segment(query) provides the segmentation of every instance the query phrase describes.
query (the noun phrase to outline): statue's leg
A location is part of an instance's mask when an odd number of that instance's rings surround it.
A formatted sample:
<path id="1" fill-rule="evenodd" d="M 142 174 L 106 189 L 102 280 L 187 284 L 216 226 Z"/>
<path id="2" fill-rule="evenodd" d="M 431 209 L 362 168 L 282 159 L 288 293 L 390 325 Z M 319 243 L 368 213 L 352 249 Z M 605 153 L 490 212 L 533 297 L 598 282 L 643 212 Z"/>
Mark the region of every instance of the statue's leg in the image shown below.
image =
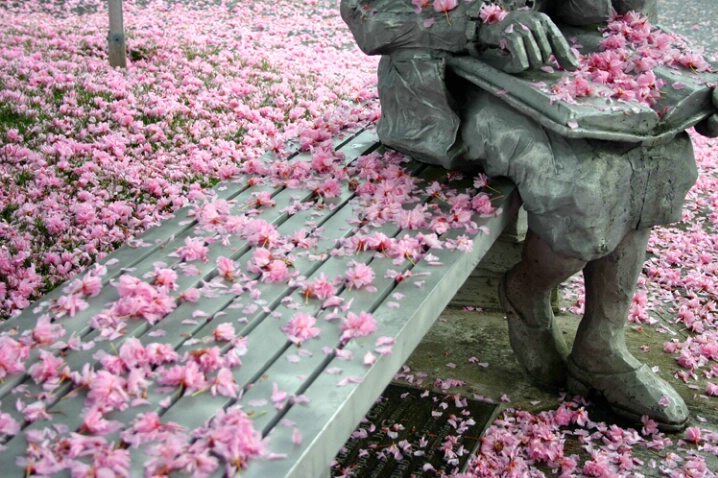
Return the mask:
<path id="1" fill-rule="evenodd" d="M 684 401 L 672 387 L 634 357 L 626 348 L 624 330 L 626 318 L 632 299 L 637 279 L 643 265 L 650 229 L 629 232 L 615 250 L 606 256 L 588 263 L 584 270 L 586 289 L 586 311 L 579 327 L 568 364 L 569 388 L 572 392 L 584 395 L 597 392 L 605 398 L 616 414 L 638 421 L 644 414 L 657 421 L 664 430 L 679 430 L 683 428 L 688 417 L 688 411 Z"/>
<path id="2" fill-rule="evenodd" d="M 550 299 L 552 289 L 582 269 L 586 262 L 556 253 L 536 234 L 529 230 L 525 241 L 522 260 L 504 276 L 499 291 L 499 296 L 508 318 L 510 343 L 520 363 L 534 381 L 543 385 L 555 386 L 563 384 L 566 378 L 565 358 L 568 353 L 563 337 L 556 327 Z"/>

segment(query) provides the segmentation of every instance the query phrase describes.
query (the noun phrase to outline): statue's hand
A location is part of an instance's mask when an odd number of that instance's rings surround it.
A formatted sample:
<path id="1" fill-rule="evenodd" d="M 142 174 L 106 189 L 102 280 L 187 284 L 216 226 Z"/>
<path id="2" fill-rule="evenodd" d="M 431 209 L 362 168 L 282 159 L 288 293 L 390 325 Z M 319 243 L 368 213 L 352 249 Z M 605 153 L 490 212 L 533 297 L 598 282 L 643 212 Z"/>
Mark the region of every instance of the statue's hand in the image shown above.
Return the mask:
<path id="1" fill-rule="evenodd" d="M 479 42 L 485 46 L 500 47 L 509 51 L 506 64 L 502 68 L 509 73 L 518 73 L 530 68 L 535 69 L 547 63 L 551 55 L 555 56 L 561 66 L 568 70 L 575 70 L 578 66 L 578 62 L 571 50 L 564 36 L 549 17 L 542 13 L 531 11 L 519 10 L 509 12 L 501 22 L 481 25 L 478 35 Z"/>
<path id="2" fill-rule="evenodd" d="M 704 136 L 713 138 L 718 136 L 718 113 L 715 113 L 710 116 L 696 125 L 695 130 L 700 134 Z M 714 89 L 712 93 L 712 101 L 714 106 L 718 111 L 718 89 Z"/>

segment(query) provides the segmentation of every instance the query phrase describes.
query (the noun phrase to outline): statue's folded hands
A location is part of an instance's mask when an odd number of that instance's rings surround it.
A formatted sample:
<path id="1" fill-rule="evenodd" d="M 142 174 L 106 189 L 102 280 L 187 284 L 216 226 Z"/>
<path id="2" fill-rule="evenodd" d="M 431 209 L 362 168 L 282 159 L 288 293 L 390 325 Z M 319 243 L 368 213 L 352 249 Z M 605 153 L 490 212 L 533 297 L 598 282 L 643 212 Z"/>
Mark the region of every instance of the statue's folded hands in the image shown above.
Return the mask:
<path id="1" fill-rule="evenodd" d="M 578 62 L 568 43 L 561 32 L 547 14 L 528 10 L 510 11 L 501 22 L 485 23 L 478 28 L 478 39 L 480 44 L 486 47 L 499 47 L 509 52 L 502 69 L 509 73 L 518 73 L 530 68 L 536 69 L 548 63 L 553 54 L 561 66 L 569 70 L 575 70 L 578 66 Z"/>

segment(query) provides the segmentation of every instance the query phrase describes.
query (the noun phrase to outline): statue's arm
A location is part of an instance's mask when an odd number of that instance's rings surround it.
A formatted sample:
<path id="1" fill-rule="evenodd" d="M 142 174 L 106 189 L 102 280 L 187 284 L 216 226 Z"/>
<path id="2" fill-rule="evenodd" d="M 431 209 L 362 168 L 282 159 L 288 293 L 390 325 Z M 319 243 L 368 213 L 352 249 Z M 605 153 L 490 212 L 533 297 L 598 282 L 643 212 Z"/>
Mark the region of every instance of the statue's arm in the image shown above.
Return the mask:
<path id="1" fill-rule="evenodd" d="M 430 3 L 420 14 L 410 0 L 341 0 L 340 8 L 342 17 L 349 27 L 362 51 L 368 54 L 385 54 L 397 51 L 412 49 L 427 49 L 458 53 L 466 52 L 469 45 L 471 34 L 471 26 L 477 21 L 479 8 L 484 3 L 480 0 L 469 3 L 459 0 L 456 7 L 446 12 L 436 12 Z"/>

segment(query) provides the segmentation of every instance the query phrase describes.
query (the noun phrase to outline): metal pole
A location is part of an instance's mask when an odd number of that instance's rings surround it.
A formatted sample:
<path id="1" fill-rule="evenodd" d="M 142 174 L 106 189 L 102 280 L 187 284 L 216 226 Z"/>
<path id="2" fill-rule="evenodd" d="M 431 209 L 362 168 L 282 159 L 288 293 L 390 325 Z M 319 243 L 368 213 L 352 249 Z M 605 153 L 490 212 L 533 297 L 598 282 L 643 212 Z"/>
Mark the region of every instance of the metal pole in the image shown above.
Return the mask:
<path id="1" fill-rule="evenodd" d="M 122 0 L 108 0 L 109 14 L 108 52 L 110 66 L 126 68 L 126 48 L 123 23 Z"/>

